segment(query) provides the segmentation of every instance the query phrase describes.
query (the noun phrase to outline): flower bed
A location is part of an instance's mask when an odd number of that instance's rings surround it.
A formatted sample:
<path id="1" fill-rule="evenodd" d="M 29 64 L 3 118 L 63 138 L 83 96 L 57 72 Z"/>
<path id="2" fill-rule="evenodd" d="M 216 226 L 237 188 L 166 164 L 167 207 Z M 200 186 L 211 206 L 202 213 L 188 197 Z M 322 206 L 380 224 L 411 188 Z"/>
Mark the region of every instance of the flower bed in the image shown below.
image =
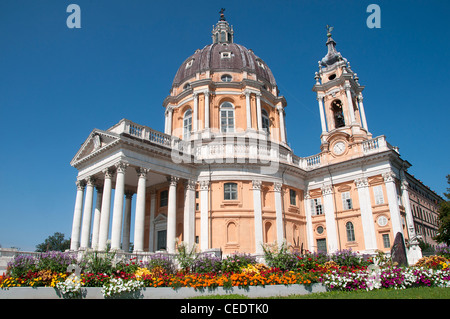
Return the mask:
<path id="1" fill-rule="evenodd" d="M 283 248 L 276 250 L 265 249 L 265 264 L 258 263 L 253 256 L 244 254 L 234 254 L 223 259 L 210 256 L 199 256 L 184 253 L 176 255 L 177 263 L 166 255 L 157 253 L 145 261 L 118 259 L 112 254 L 86 254 L 79 262 L 73 254 L 52 252 L 35 258 L 20 256 L 16 257 L 9 265 L 6 275 L 0 277 L 0 288 L 7 289 L 13 287 L 53 287 L 67 298 L 80 297 L 82 288 L 91 287 L 100 287 L 104 297 L 112 297 L 125 293 L 132 293 L 144 288 L 168 287 L 174 289 L 184 287 L 196 290 L 213 289 L 220 287 L 224 289 L 274 286 L 309 285 L 320 283 L 328 289 L 351 290 L 367 290 L 387 288 L 403 289 L 411 287 L 424 286 L 450 287 L 450 261 L 446 257 L 440 256 L 423 257 L 415 266 L 405 268 L 393 266 L 386 257 L 380 255 L 375 258 L 364 258 L 351 251 L 342 251 L 331 255 L 306 253 L 302 254 L 293 253 Z"/>

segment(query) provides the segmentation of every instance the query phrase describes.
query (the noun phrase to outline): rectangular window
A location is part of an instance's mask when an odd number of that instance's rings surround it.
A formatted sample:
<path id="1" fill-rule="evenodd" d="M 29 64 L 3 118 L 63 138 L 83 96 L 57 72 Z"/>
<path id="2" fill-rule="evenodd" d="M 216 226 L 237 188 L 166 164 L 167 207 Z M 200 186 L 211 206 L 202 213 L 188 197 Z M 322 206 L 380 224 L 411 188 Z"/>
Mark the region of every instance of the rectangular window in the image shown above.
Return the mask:
<path id="1" fill-rule="evenodd" d="M 384 234 L 382 235 L 384 248 L 390 248 L 390 241 L 389 234 Z"/>
<path id="2" fill-rule="evenodd" d="M 166 190 L 164 190 L 160 192 L 160 207 L 166 207 L 168 204 L 168 191 Z"/>
<path id="3" fill-rule="evenodd" d="M 353 208 L 352 205 L 352 199 L 350 197 L 350 192 L 344 192 L 343 194 L 342 192 L 343 209 L 345 210 L 349 210 Z"/>
<path id="4" fill-rule="evenodd" d="M 227 200 L 237 200 L 237 184 L 235 183 L 225 183 L 224 186 L 224 199 Z"/>
<path id="5" fill-rule="evenodd" d="M 317 198 L 315 199 L 311 199 L 311 205 L 312 215 L 322 215 L 323 213 L 323 209 L 321 201 L 321 198 Z"/>
<path id="6" fill-rule="evenodd" d="M 290 190 L 290 205 L 296 206 L 296 191 L 291 189 Z"/>
<path id="7" fill-rule="evenodd" d="M 381 185 L 380 185 L 373 187 L 375 202 L 376 205 L 383 204 L 384 204 L 384 199 L 383 190 Z"/>

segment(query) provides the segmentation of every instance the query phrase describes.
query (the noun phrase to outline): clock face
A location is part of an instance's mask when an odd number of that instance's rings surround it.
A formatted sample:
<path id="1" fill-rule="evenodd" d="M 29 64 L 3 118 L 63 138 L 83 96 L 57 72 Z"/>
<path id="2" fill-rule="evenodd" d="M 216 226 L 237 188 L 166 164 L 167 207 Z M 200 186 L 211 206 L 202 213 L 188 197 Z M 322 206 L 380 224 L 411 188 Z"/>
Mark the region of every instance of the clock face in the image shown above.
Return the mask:
<path id="1" fill-rule="evenodd" d="M 345 149 L 345 143 L 341 142 L 337 142 L 334 146 L 333 148 L 333 152 L 337 155 L 339 155 L 343 153 L 344 153 Z"/>

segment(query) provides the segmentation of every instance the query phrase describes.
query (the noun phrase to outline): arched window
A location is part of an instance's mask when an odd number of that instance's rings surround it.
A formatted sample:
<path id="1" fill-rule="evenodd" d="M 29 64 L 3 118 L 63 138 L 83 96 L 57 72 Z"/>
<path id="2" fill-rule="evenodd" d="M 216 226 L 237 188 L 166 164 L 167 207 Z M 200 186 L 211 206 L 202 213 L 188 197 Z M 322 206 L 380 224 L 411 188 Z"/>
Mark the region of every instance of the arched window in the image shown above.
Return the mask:
<path id="1" fill-rule="evenodd" d="M 189 108 L 184 114 L 183 121 L 183 138 L 185 139 L 189 139 L 192 129 L 192 112 Z"/>
<path id="2" fill-rule="evenodd" d="M 228 102 L 225 102 L 221 105 L 220 110 L 220 116 L 221 132 L 234 132 L 234 108 L 232 104 Z"/>
<path id="3" fill-rule="evenodd" d="M 345 122 L 343 112 L 342 106 L 342 102 L 339 100 L 334 100 L 331 104 L 331 106 L 333 113 L 335 124 L 335 128 L 337 128 L 345 126 Z"/>
<path id="4" fill-rule="evenodd" d="M 351 222 L 347 222 L 346 225 L 347 241 L 351 242 L 355 241 L 355 236 L 353 223 Z"/>
<path id="5" fill-rule="evenodd" d="M 270 134 L 270 123 L 269 116 L 266 110 L 264 109 L 262 109 L 262 129 L 266 131 L 266 133 Z"/>

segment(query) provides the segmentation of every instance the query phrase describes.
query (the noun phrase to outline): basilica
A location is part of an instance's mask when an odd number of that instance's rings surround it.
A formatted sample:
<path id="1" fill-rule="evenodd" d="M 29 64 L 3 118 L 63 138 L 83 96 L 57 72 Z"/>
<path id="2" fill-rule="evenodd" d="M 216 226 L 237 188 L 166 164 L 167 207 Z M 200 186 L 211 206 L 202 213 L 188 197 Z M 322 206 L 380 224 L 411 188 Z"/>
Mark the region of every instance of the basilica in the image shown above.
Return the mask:
<path id="1" fill-rule="evenodd" d="M 169 94 L 162 102 L 165 125 L 164 132 L 156 131 L 143 124 L 124 119 L 106 130 L 93 129 L 72 160 L 71 165 L 78 170 L 70 250 L 91 249 L 101 251 L 108 249 L 139 253 L 162 251 L 174 254 L 181 243 L 200 251 L 219 249 L 224 255 L 239 252 L 262 255 L 264 245 L 285 245 L 294 250 L 324 251 L 329 253 L 346 249 L 371 254 L 378 250 L 389 252 L 398 233 L 403 235 L 410 261 L 422 257 L 417 241 L 420 231 L 415 223 L 416 215 L 410 185 L 415 185 L 427 192 L 427 188 L 406 171 L 412 165 L 401 158 L 398 149 L 389 144 L 385 136 L 372 136 L 364 110 L 362 85 L 349 63 L 337 50 L 329 27 L 326 39 L 326 53 L 319 63 L 312 89 L 317 93 L 317 111 L 320 115 L 320 153 L 306 157 L 296 156 L 288 145 L 285 123 L 287 101 L 280 93 L 270 68 L 256 53 L 234 42 L 234 31 L 222 12 L 220 19 L 212 29 L 211 43 L 196 51 L 182 63 L 175 75 Z M 438 196 L 428 189 L 430 203 L 429 214 L 437 214 Z"/>

